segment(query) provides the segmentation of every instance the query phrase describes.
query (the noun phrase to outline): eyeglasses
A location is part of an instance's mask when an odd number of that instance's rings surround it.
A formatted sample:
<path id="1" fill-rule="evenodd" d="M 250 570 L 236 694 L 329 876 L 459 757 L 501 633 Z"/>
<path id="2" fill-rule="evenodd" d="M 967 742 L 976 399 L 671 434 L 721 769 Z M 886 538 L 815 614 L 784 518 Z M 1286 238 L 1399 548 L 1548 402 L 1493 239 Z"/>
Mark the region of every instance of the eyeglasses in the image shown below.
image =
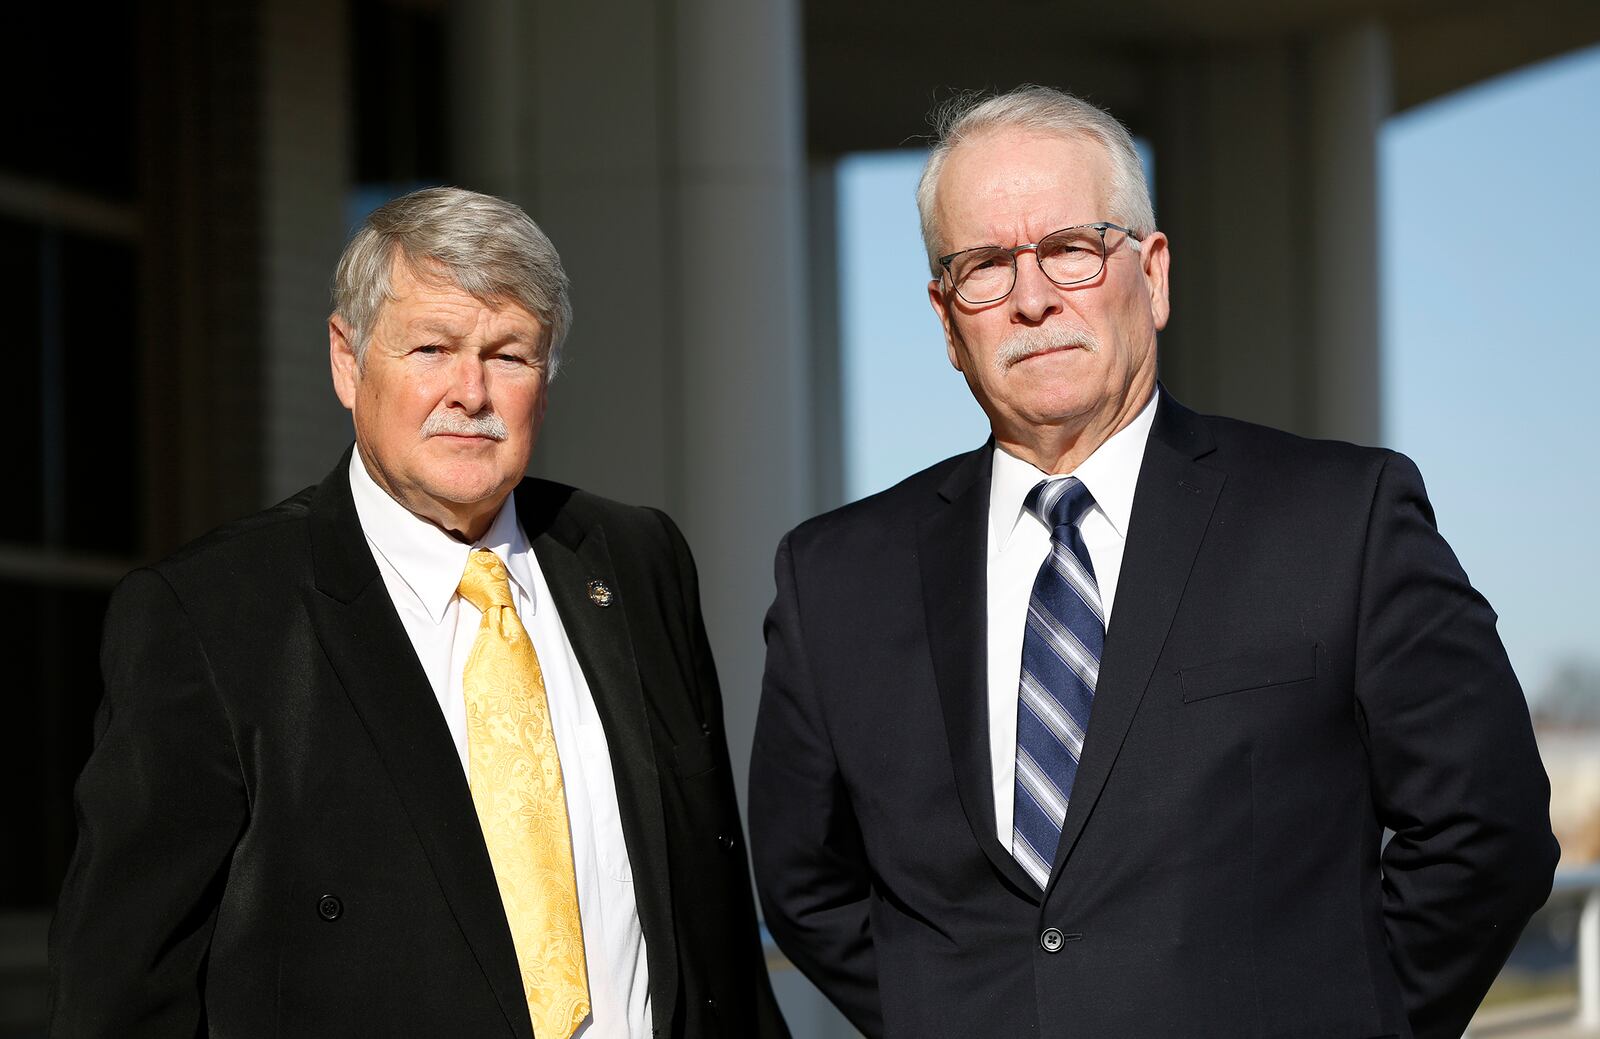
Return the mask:
<path id="1" fill-rule="evenodd" d="M 1035 243 L 1024 243 L 1015 247 L 983 246 L 960 251 L 938 258 L 958 296 L 968 304 L 977 305 L 995 302 L 1006 297 L 1016 285 L 1017 253 L 1033 250 L 1044 276 L 1057 285 L 1066 286 L 1094 280 L 1104 269 L 1108 251 L 1106 236 L 1108 229 L 1121 232 L 1137 251 L 1141 236 L 1130 229 L 1114 223 L 1100 221 L 1055 231 Z"/>

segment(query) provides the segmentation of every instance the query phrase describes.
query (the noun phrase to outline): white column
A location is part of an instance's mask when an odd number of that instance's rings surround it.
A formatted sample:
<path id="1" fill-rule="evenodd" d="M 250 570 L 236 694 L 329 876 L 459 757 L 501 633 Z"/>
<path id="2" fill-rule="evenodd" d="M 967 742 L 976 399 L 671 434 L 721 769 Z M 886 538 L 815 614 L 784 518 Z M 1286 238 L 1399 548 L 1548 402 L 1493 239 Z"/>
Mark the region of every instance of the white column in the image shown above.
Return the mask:
<path id="1" fill-rule="evenodd" d="M 1172 317 L 1158 347 L 1163 380 L 1190 407 L 1304 432 L 1309 428 L 1302 377 L 1308 351 L 1304 228 L 1297 216 L 1305 194 L 1296 143 L 1300 113 L 1297 109 L 1293 54 L 1282 44 L 1270 43 L 1247 49 L 1173 59 L 1160 76 L 1161 99 L 1152 128 L 1157 184 L 1157 223 L 1172 239 Z"/>
<path id="2" fill-rule="evenodd" d="M 1373 20 L 1318 37 L 1309 51 L 1310 229 L 1312 348 L 1311 384 L 1314 392 L 1314 432 L 1318 435 L 1374 443 L 1380 439 L 1378 235 L 1382 233 L 1378 200 L 1378 136 L 1392 107 L 1391 73 L 1387 31 Z"/>
<path id="3" fill-rule="evenodd" d="M 1579 998 L 1578 1024 L 1585 1029 L 1600 1029 L 1600 886 L 1591 886 L 1582 897 L 1577 939 Z"/>
<path id="4" fill-rule="evenodd" d="M 1247 48 L 1219 49 L 1176 59 L 1163 70 L 1154 136 L 1159 224 L 1173 239 L 1173 315 L 1160 347 L 1163 376 L 1177 395 L 1195 407 L 1311 434 L 1374 443 L 1380 438 L 1377 136 L 1391 105 L 1386 30 L 1371 22 L 1323 32 L 1311 41 L 1270 41 Z"/>
<path id="5" fill-rule="evenodd" d="M 811 482 L 804 223 L 805 180 L 798 12 L 793 2 L 748 4 L 735 0 L 696 0 L 666 6 L 646 0 L 612 0 L 580 11 L 567 4 L 541 3 L 522 30 L 527 55 L 523 102 L 533 113 L 518 161 L 530 213 L 552 235 L 572 278 L 576 318 L 567 362 L 551 389 L 550 411 L 535 466 L 538 471 L 625 500 L 665 506 L 680 523 L 697 554 L 706 617 L 722 680 L 736 778 L 742 790 L 764 653 L 760 622 L 771 595 L 771 559 L 778 537 L 811 510 Z"/>
<path id="6" fill-rule="evenodd" d="M 698 559 L 704 612 L 720 675 L 736 786 L 743 792 L 764 654 L 760 623 L 772 596 L 771 559 L 779 536 L 814 510 L 805 203 L 806 178 L 798 5 L 792 0 L 753 4 L 737 0 L 600 0 L 582 7 L 542 0 L 524 18 L 518 197 L 555 241 L 572 278 L 576 318 L 568 358 L 551 391 L 550 410 L 534 470 L 622 500 L 665 506 L 684 530 Z M 854 1033 L 797 972 L 784 968 L 773 979 L 796 1039 L 837 1039 Z"/>
<path id="7" fill-rule="evenodd" d="M 699 552 L 707 618 L 726 690 L 726 710 L 735 768 L 742 788 L 764 654 L 760 621 L 772 594 L 771 559 L 779 536 L 809 511 L 811 478 L 804 202 L 806 186 L 798 9 L 795 2 L 748 3 L 743 0 L 686 0 L 676 29 L 677 137 L 676 232 L 677 294 L 682 343 L 679 371 L 681 414 L 679 513 Z"/>

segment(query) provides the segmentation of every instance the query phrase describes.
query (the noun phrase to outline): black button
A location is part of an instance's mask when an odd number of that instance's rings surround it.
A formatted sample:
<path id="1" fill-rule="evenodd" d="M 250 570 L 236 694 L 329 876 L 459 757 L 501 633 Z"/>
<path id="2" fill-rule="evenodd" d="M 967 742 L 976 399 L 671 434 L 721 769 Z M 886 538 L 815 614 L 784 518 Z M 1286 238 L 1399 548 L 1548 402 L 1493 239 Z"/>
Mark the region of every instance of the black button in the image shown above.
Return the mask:
<path id="1" fill-rule="evenodd" d="M 733 852 L 736 842 L 732 835 L 724 834 L 718 836 L 717 840 L 719 845 L 724 852 Z"/>
<path id="2" fill-rule="evenodd" d="M 700 727 L 703 735 L 708 736 L 712 734 L 712 725 L 708 722 L 702 722 Z"/>
<path id="3" fill-rule="evenodd" d="M 334 895 L 323 895 L 317 904 L 318 915 L 323 919 L 330 922 L 338 919 L 342 914 L 342 901 Z"/>
<path id="4" fill-rule="evenodd" d="M 1057 953 L 1062 947 L 1064 939 L 1063 934 L 1058 928 L 1050 927 L 1043 931 L 1040 938 L 1041 947 L 1048 953 Z"/>
<path id="5" fill-rule="evenodd" d="M 705 1008 L 709 1011 L 717 1011 L 717 1001 L 713 998 L 707 998 L 704 1002 Z"/>

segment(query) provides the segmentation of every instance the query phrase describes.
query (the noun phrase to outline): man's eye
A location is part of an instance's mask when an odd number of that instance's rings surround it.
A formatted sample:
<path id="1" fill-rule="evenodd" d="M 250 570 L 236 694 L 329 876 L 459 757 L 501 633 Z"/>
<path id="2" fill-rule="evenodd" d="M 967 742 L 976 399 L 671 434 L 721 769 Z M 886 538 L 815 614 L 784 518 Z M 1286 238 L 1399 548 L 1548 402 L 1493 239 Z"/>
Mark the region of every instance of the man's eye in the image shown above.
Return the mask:
<path id="1" fill-rule="evenodd" d="M 415 348 L 415 353 L 426 355 L 435 355 L 444 352 L 444 346 L 437 344 L 425 344 Z"/>

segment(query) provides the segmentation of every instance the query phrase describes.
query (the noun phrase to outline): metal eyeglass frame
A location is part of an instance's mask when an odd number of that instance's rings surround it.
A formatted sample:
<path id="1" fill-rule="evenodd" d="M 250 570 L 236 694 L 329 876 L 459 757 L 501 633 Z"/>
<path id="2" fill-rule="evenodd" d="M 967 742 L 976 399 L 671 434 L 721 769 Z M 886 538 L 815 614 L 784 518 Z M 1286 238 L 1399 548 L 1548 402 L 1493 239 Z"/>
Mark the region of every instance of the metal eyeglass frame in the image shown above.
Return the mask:
<path id="1" fill-rule="evenodd" d="M 977 306 L 997 302 L 1006 298 L 1014 290 L 1017 277 L 1017 253 L 1030 250 L 1036 251 L 1043 241 L 1066 232 L 1089 228 L 1099 231 L 1101 245 L 1101 260 L 1099 268 L 1090 276 L 1066 282 L 1057 281 L 1046 273 L 1046 278 L 1056 285 L 1066 287 L 1092 281 L 1104 271 L 1110 251 L 1104 237 L 1109 229 L 1123 232 L 1137 252 L 1143 237 L 1131 229 L 1109 221 L 1096 221 L 1089 223 L 1069 226 L 1049 233 L 1037 242 L 1020 244 L 1010 248 L 988 245 L 969 248 L 939 257 L 938 262 L 942 266 L 954 292 L 969 305 Z M 1012 281 L 1006 291 L 990 299 L 974 300 L 963 294 L 956 282 L 951 265 L 953 260 L 966 253 L 992 249 L 1007 253 L 1011 258 Z"/>

